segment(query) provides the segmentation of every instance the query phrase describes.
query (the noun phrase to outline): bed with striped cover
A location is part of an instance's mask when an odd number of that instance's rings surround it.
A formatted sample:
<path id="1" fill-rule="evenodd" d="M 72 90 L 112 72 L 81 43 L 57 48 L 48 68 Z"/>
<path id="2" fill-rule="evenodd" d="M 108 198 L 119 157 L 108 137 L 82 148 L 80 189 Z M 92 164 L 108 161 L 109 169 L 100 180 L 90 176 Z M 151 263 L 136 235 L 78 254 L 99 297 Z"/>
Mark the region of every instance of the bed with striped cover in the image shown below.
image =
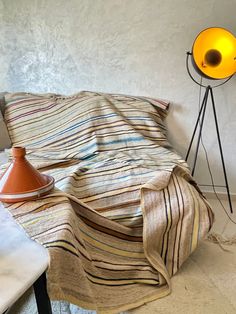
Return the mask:
<path id="1" fill-rule="evenodd" d="M 163 121 L 167 113 L 169 103 L 148 98 L 90 92 L 81 92 L 72 96 L 62 96 L 53 94 L 39 95 L 24 93 L 6 94 L 5 119 L 12 142 L 14 146 L 26 146 L 28 153 L 28 158 L 38 169 L 55 177 L 56 187 L 52 193 L 36 201 L 18 203 L 5 206 L 31 237 L 46 247 L 50 254 L 50 266 L 48 270 L 48 290 L 51 300 L 64 300 L 88 309 L 93 309 L 100 313 L 116 313 L 139 306 L 147 302 L 167 295 L 171 289 L 170 279 L 206 235 L 212 226 L 213 216 L 211 209 L 191 176 L 187 165 L 172 148 L 166 138 L 166 129 Z"/>

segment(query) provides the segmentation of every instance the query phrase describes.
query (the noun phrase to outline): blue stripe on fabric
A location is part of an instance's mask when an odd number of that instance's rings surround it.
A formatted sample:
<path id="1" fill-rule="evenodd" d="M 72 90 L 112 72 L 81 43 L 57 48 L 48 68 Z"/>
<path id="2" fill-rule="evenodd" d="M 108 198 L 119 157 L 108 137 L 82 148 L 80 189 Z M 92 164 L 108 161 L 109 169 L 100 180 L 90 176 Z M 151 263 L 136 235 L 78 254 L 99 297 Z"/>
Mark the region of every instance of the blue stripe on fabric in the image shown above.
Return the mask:
<path id="1" fill-rule="evenodd" d="M 86 191 L 91 189 L 92 188 L 98 188 L 103 186 L 109 183 L 109 185 L 111 185 L 110 183 L 114 181 L 114 185 L 115 187 L 116 183 L 126 182 L 130 180 L 135 177 L 138 178 L 139 176 L 142 178 L 141 176 L 148 177 L 150 177 L 151 173 L 151 171 L 140 174 L 133 174 L 125 175 L 121 177 L 112 178 L 108 180 L 104 181 L 99 181 L 93 184 L 94 183 L 89 184 L 89 186 L 85 186 L 81 188 L 80 187 L 76 187 L 79 191 L 86 192 Z M 60 184 L 55 184 L 58 188 L 65 185 L 66 184 L 68 184 L 67 180 L 71 180 L 71 177 L 69 176 L 64 178 L 58 183 Z M 139 184 L 141 183 L 136 183 Z M 112 191 L 114 190 L 109 190 Z"/>
<path id="2" fill-rule="evenodd" d="M 94 147 L 104 146 L 109 145 L 121 143 L 135 142 L 139 142 L 143 140 L 143 137 L 134 137 L 132 138 L 125 138 L 124 140 L 120 139 L 115 140 L 107 142 L 102 143 L 98 143 L 100 142 L 90 144 L 83 148 L 79 148 L 79 151 L 82 152 L 89 150 Z"/>
<path id="3" fill-rule="evenodd" d="M 112 117 L 119 116 L 118 114 L 115 113 L 109 114 L 93 117 L 77 123 L 75 125 L 71 126 L 70 127 L 55 134 L 37 142 L 36 142 L 30 146 L 34 146 L 42 143 L 43 142 L 47 141 L 64 134 L 72 130 L 76 129 L 76 128 L 85 124 L 91 121 L 94 121 L 99 120 L 104 118 L 108 118 Z M 128 117 L 125 119 L 130 120 L 147 120 L 152 121 L 152 119 L 148 118 L 137 117 L 133 116 L 135 117 Z"/>
<path id="4" fill-rule="evenodd" d="M 109 117 L 117 116 L 117 114 L 113 113 L 115 114 L 109 114 L 95 117 L 87 119 L 83 121 L 79 122 L 74 125 L 73 125 L 68 128 L 57 133 L 56 134 L 43 139 L 43 140 L 37 142 L 32 145 L 37 145 L 47 140 L 49 140 L 59 136 L 60 135 L 65 134 L 65 133 L 77 128 L 79 126 L 81 126 L 85 124 L 90 121 L 98 120 Z"/>

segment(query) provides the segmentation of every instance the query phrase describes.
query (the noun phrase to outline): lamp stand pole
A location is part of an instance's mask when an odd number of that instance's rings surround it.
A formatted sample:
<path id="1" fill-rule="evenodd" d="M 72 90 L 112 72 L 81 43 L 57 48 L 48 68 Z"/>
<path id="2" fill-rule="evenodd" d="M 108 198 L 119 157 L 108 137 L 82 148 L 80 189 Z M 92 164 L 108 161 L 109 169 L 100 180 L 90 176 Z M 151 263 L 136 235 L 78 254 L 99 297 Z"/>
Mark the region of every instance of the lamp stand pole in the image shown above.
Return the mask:
<path id="1" fill-rule="evenodd" d="M 208 85 L 206 88 L 205 92 L 199 112 L 197 120 L 194 129 L 189 146 L 187 152 L 185 160 L 187 161 L 191 150 L 194 139 L 196 134 L 197 128 L 199 125 L 199 131 L 198 135 L 196 148 L 195 152 L 193 166 L 192 171 L 192 175 L 193 177 L 195 171 L 197 160 L 197 159 L 202 132 L 206 109 L 208 101 L 209 95 L 210 94 L 215 124 L 217 136 L 218 144 L 220 152 L 221 160 L 224 176 L 225 181 L 225 185 L 227 192 L 228 200 L 231 214 L 233 211 L 231 199 L 228 182 L 225 165 L 223 153 L 220 136 L 216 111 L 215 104 L 212 87 Z"/>

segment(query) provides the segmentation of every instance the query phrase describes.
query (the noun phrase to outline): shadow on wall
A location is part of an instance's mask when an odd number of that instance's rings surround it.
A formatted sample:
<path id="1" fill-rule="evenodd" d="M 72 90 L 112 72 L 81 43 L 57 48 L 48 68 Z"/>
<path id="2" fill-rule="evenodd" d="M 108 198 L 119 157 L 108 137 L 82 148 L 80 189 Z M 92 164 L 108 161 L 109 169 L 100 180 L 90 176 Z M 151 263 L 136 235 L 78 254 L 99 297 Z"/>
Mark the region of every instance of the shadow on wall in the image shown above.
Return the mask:
<path id="1" fill-rule="evenodd" d="M 170 143 L 173 147 L 176 152 L 185 159 L 190 142 L 192 134 L 194 129 L 194 125 L 188 128 L 184 125 L 178 117 L 183 117 L 186 112 L 186 108 L 181 104 L 171 102 L 170 106 L 169 113 L 166 119 L 166 123 L 168 132 L 167 136 Z M 198 182 L 199 175 L 202 171 L 202 165 L 204 165 L 204 171 L 208 169 L 206 163 L 206 159 L 205 155 L 202 150 L 202 146 L 200 142 L 195 173 L 195 178 Z M 191 170 L 193 164 L 196 147 L 197 139 L 199 128 L 198 128 L 189 156 L 188 160 L 188 164 Z M 211 184 L 210 175 L 205 177 L 206 181 L 207 180 L 206 184 Z M 190 133 L 188 135 L 187 130 L 190 129 Z"/>
<path id="2" fill-rule="evenodd" d="M 210 171 L 209 172 L 206 156 L 204 152 L 202 144 L 200 143 L 196 166 L 195 170 L 194 177 L 197 183 L 200 184 L 203 190 L 212 191 L 212 184 L 210 172 L 211 171 L 215 186 L 217 191 L 224 194 L 226 192 L 223 169 L 222 164 L 220 157 L 220 152 L 218 147 L 218 143 L 216 143 L 216 152 L 212 155 L 212 150 L 206 147 L 208 159 L 210 164 Z M 178 119 L 178 117 L 184 116 L 186 112 L 186 108 L 181 104 L 171 102 L 169 113 L 166 119 L 166 123 L 168 132 L 167 136 L 170 143 L 177 152 L 185 159 L 192 135 L 194 129 L 195 121 L 193 125 L 188 128 L 182 123 L 183 119 Z M 199 129 L 198 127 L 197 131 L 188 160 L 188 164 L 191 170 L 192 168 L 196 149 L 197 139 Z M 226 171 L 228 179 L 229 186 L 231 193 L 235 193 L 233 189 L 233 179 L 229 175 L 229 168 L 226 163 Z M 188 135 L 187 130 L 191 130 Z M 204 133 L 203 135 L 203 141 L 204 139 Z M 206 146 L 205 142 L 203 146 Z"/>
<path id="3" fill-rule="evenodd" d="M 182 104 L 172 103 L 171 101 L 168 115 L 166 119 L 166 123 L 168 132 L 167 136 L 169 141 L 176 151 L 177 151 L 184 159 L 186 154 L 188 145 L 189 145 L 189 137 L 186 133 L 186 126 L 183 126 L 178 118 L 178 117 L 183 116 L 184 116 L 185 112 L 184 113 L 185 109 Z"/>

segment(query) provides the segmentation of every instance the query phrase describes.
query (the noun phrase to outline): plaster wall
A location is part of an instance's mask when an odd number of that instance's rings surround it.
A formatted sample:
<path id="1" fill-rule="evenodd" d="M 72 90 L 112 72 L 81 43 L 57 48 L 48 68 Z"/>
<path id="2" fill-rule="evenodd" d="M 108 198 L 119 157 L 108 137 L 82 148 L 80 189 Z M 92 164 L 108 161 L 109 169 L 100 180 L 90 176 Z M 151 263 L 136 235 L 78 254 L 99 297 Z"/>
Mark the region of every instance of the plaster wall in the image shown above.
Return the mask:
<path id="1" fill-rule="evenodd" d="M 0 0 L 0 91 L 54 92 L 68 94 L 84 90 L 88 90 L 145 95 L 167 99 L 173 103 L 167 121 L 169 129 L 169 139 L 179 153 L 185 154 L 197 115 L 199 88 L 188 77 L 185 66 L 186 51 L 190 50 L 194 39 L 202 29 L 213 26 L 225 27 L 236 34 L 236 0 L 119 0 Z M 236 193 L 236 112 L 236 76 L 229 83 L 215 90 L 215 96 L 225 160 L 231 192 Z M 208 109 L 204 127 L 203 140 L 207 149 L 212 170 L 216 184 L 224 185 L 212 113 Z M 210 179 L 204 155 L 201 150 L 196 176 L 199 183 L 210 184 Z"/>

